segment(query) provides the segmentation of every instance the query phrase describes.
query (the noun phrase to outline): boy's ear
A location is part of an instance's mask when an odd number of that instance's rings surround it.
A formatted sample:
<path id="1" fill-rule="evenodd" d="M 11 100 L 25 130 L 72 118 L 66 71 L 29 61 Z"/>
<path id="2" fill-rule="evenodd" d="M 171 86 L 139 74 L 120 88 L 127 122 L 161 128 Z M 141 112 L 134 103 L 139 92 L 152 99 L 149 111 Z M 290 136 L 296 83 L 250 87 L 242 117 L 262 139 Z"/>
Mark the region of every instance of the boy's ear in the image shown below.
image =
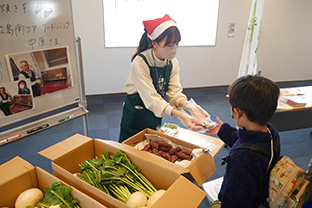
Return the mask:
<path id="1" fill-rule="evenodd" d="M 232 111 L 232 117 L 235 118 L 240 118 L 242 115 L 241 111 L 236 107 L 232 108 L 233 113 Z"/>

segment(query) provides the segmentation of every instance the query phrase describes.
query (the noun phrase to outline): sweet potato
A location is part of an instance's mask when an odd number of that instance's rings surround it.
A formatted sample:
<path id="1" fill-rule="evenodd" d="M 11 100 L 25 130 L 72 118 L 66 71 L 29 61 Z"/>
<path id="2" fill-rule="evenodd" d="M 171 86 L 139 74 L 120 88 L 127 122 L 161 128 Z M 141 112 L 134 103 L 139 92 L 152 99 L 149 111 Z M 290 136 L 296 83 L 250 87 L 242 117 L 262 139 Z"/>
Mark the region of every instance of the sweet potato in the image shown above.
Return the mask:
<path id="1" fill-rule="evenodd" d="M 153 148 L 152 152 L 157 155 L 158 155 L 158 151 L 159 152 L 156 148 Z"/>
<path id="2" fill-rule="evenodd" d="M 190 156 L 186 154 L 180 151 L 181 152 L 177 152 L 175 153 L 179 158 L 183 160 L 184 159 L 188 159 L 189 157 Z"/>
<path id="3" fill-rule="evenodd" d="M 159 144 L 155 141 L 150 141 L 150 145 L 154 148 L 159 149 Z"/>
<path id="4" fill-rule="evenodd" d="M 163 152 L 162 155 L 162 157 L 170 161 L 171 157 L 169 153 L 165 152 Z"/>
<path id="5" fill-rule="evenodd" d="M 162 140 L 158 140 L 157 143 L 160 145 L 158 146 L 170 147 L 171 145 L 167 142 Z"/>
<path id="6" fill-rule="evenodd" d="M 192 151 L 191 151 L 187 149 L 182 148 L 181 151 L 183 153 L 188 154 L 186 155 L 191 155 Z"/>
<path id="7" fill-rule="evenodd" d="M 191 155 L 186 159 L 190 161 L 191 161 L 192 157 L 192 155 Z"/>
<path id="8" fill-rule="evenodd" d="M 176 147 L 176 152 L 182 151 L 180 150 L 183 148 L 179 147 Z"/>
<path id="9" fill-rule="evenodd" d="M 176 155 L 172 155 L 170 160 L 173 164 L 178 158 L 178 156 Z"/>
<path id="10" fill-rule="evenodd" d="M 165 151 L 163 152 L 168 152 L 169 151 L 169 147 L 161 146 L 160 145 L 159 150 Z"/>
<path id="11" fill-rule="evenodd" d="M 177 148 L 172 148 L 167 152 L 171 155 L 172 155 L 176 154 L 174 153 L 177 152 Z"/>
<path id="12" fill-rule="evenodd" d="M 149 144 L 147 144 L 147 146 L 146 144 L 142 150 L 144 151 L 148 151 L 150 149 L 151 145 Z"/>

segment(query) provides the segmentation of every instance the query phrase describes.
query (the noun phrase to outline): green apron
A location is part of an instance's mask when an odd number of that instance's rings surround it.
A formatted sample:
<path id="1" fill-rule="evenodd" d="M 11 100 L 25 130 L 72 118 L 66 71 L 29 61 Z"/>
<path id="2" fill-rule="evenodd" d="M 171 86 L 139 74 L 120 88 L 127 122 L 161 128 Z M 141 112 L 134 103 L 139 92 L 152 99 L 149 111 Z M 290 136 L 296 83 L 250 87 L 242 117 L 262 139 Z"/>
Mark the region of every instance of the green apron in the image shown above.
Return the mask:
<path id="1" fill-rule="evenodd" d="M 122 118 L 120 130 L 119 142 L 122 142 L 137 133 L 147 128 L 155 129 L 161 125 L 162 118 L 156 117 L 153 112 L 147 109 L 144 104 L 138 93 L 130 94 L 132 95 L 127 94 L 125 104 L 124 102 Z M 171 70 L 172 70 L 172 63 L 173 62 L 169 61 L 168 66 L 162 67 L 150 66 L 145 56 L 141 54 L 139 54 L 147 64 L 149 68 L 151 77 L 153 81 L 153 84 L 158 93 L 164 98 L 164 94 L 162 95 L 158 90 L 158 83 L 159 77 L 164 77 L 164 82 L 163 91 L 166 92 L 168 88 Z M 155 68 L 157 69 L 157 74 L 155 69 Z"/>

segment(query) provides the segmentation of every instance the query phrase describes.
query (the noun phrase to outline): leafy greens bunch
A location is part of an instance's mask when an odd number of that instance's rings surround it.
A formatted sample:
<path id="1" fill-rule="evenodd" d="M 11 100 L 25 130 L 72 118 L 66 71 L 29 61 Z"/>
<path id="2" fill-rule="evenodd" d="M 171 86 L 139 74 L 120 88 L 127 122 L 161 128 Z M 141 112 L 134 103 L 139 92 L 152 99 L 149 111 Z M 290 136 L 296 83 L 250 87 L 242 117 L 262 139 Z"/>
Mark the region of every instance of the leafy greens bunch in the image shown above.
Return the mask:
<path id="1" fill-rule="evenodd" d="M 96 157 L 88 160 L 83 161 L 79 166 L 81 171 L 77 176 L 88 183 L 110 195 L 125 203 L 130 195 L 135 192 L 139 191 L 145 194 L 148 199 L 153 193 L 157 191 L 153 185 L 141 174 L 137 166 L 133 165 L 130 160 L 125 153 L 120 149 L 116 154 L 109 157 L 108 151 L 103 153 L 101 158 Z"/>
<path id="2" fill-rule="evenodd" d="M 47 208 L 53 205 L 58 205 L 62 208 L 80 208 L 78 199 L 72 197 L 71 193 L 72 189 L 70 186 L 63 186 L 60 182 L 56 182 L 52 184 L 51 183 L 50 187 L 47 187 L 43 190 L 47 191 L 45 192 L 43 202 L 39 202 L 36 206 L 38 208 Z M 33 208 L 32 206 L 28 206 L 25 208 Z"/>

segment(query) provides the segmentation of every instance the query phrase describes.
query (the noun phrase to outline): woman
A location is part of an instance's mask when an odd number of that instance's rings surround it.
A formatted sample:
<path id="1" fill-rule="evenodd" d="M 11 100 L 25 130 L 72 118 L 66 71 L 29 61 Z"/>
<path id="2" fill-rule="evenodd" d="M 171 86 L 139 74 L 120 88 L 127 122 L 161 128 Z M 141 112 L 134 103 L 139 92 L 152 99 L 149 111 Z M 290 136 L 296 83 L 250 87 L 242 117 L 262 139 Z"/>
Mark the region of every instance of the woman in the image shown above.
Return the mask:
<path id="1" fill-rule="evenodd" d="M 27 88 L 27 85 L 25 81 L 23 80 L 22 80 L 18 82 L 18 94 L 30 94 L 30 90 L 31 89 Z"/>
<path id="2" fill-rule="evenodd" d="M 126 90 L 127 94 L 125 103 L 123 107 L 123 111 L 119 141 L 121 142 L 144 129 L 149 128 L 155 129 L 161 125 L 162 116 L 165 114 L 178 117 L 184 123 L 187 128 L 197 131 L 203 130 L 202 124 L 198 119 L 204 120 L 208 115 L 201 107 L 187 102 L 187 98 L 182 92 L 182 88 L 180 84 L 179 71 L 179 63 L 175 57 L 181 37 L 175 21 L 171 19 L 167 13 L 164 17 L 153 20 L 142 21 L 146 31 L 142 36 L 138 48 L 132 58 L 132 67 L 131 72 L 126 83 Z M 179 108 L 183 108 L 188 110 L 199 119 L 195 118 L 184 112 L 177 110 Z M 163 98 L 167 95 L 169 103 Z"/>
<path id="3" fill-rule="evenodd" d="M 0 87 L 0 108 L 3 112 L 5 116 L 8 116 L 12 114 L 10 108 L 10 104 L 12 100 L 11 94 L 10 96 L 6 91 L 5 87 Z"/>

